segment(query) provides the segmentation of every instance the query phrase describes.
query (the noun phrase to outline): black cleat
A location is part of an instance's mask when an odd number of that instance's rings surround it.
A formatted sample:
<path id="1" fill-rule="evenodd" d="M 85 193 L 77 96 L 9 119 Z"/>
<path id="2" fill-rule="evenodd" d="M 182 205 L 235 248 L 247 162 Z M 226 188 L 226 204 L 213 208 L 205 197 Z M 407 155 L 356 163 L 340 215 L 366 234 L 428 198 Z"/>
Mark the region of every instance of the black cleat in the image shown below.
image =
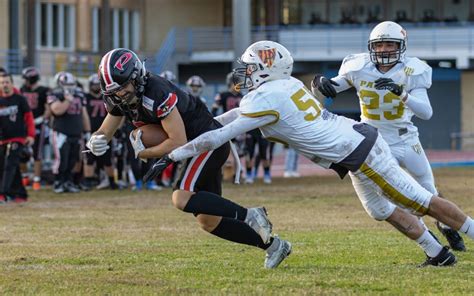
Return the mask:
<path id="1" fill-rule="evenodd" d="M 454 265 L 457 261 L 457 260 L 454 254 L 450 252 L 448 247 L 444 246 L 440 253 L 435 257 L 427 257 L 426 261 L 419 265 L 417 266 L 421 268 L 424 267 L 431 265 L 434 266 L 450 266 Z"/>
<path id="2" fill-rule="evenodd" d="M 438 221 L 436 221 L 436 225 L 438 229 L 446 238 L 451 248 L 456 251 L 466 251 L 466 248 L 462 237 L 460 236 L 458 232 L 447 226 L 443 224 Z"/>

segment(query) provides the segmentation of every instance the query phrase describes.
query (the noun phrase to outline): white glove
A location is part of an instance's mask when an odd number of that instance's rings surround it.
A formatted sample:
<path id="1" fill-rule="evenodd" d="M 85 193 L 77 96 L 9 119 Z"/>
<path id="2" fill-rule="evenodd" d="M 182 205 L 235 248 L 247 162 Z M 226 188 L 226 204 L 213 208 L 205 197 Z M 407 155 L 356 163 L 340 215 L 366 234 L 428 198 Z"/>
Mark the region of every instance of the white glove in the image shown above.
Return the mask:
<path id="1" fill-rule="evenodd" d="M 110 147 L 107 140 L 105 135 L 100 134 L 98 135 L 92 135 L 86 145 L 87 148 L 89 148 L 90 152 L 97 156 L 100 156 L 104 154 Z"/>
<path id="2" fill-rule="evenodd" d="M 144 145 L 141 140 L 142 132 L 141 130 L 138 130 L 136 134 L 136 137 L 133 136 L 133 132 L 134 131 L 130 132 L 129 137 L 130 141 L 135 153 L 135 158 L 138 158 L 138 154 L 142 151 L 146 149 Z"/>

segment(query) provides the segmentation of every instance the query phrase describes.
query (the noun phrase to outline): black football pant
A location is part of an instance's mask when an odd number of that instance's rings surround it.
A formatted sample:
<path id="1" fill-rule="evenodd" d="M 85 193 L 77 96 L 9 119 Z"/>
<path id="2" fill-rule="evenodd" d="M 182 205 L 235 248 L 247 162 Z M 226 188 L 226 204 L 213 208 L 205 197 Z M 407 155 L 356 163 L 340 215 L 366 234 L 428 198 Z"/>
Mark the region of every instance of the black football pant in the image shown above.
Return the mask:
<path id="1" fill-rule="evenodd" d="M 27 193 L 22 183 L 22 176 L 20 170 L 20 166 L 21 154 L 23 151 L 23 145 L 19 143 L 8 143 L 10 144 L 0 145 L 0 190 L 0 194 L 7 195 L 11 197 L 16 197 L 27 198 Z"/>
<path id="2" fill-rule="evenodd" d="M 76 163 L 79 159 L 80 147 L 80 137 L 75 137 L 67 136 L 67 138 L 59 149 L 60 158 L 59 161 L 58 173 L 55 176 L 55 181 L 63 183 L 68 181 L 72 181 L 73 171 L 74 167 Z"/>

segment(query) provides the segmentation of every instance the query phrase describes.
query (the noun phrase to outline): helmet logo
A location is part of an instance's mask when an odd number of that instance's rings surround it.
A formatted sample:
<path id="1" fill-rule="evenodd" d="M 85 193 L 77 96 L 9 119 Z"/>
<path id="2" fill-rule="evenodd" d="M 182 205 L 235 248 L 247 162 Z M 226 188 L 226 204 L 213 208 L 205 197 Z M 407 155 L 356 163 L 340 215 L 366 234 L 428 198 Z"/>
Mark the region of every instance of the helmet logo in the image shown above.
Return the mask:
<path id="1" fill-rule="evenodd" d="M 120 56 L 119 58 L 116 62 L 114 66 L 116 68 L 121 71 L 125 70 L 124 69 L 123 67 L 131 60 L 132 56 L 132 54 L 128 52 L 127 52 Z"/>
<path id="2" fill-rule="evenodd" d="M 258 53 L 258 55 L 264 64 L 269 68 L 273 65 L 276 55 L 276 48 L 272 48 L 272 49 L 259 50 Z"/>

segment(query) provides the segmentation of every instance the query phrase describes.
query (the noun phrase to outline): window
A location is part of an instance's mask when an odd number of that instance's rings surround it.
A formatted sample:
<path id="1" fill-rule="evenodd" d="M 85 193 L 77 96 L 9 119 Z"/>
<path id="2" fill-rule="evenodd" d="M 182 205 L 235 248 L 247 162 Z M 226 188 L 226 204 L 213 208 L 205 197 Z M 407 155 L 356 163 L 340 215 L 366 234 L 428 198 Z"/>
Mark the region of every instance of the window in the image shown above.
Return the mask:
<path id="1" fill-rule="evenodd" d="M 110 11 L 110 23 L 111 47 L 115 48 L 120 47 L 129 48 L 133 50 L 139 50 L 140 40 L 140 15 L 138 11 L 112 8 Z M 99 41 L 104 33 L 101 29 L 100 24 L 100 17 L 101 15 L 100 8 L 94 7 L 92 10 L 92 47 L 93 51 L 99 51 L 100 46 Z"/>
<path id="2" fill-rule="evenodd" d="M 52 3 L 45 3 L 37 2 L 36 11 L 36 20 L 37 40 L 36 44 L 40 47 L 56 49 L 74 49 L 75 45 L 75 7 L 72 5 Z"/>

